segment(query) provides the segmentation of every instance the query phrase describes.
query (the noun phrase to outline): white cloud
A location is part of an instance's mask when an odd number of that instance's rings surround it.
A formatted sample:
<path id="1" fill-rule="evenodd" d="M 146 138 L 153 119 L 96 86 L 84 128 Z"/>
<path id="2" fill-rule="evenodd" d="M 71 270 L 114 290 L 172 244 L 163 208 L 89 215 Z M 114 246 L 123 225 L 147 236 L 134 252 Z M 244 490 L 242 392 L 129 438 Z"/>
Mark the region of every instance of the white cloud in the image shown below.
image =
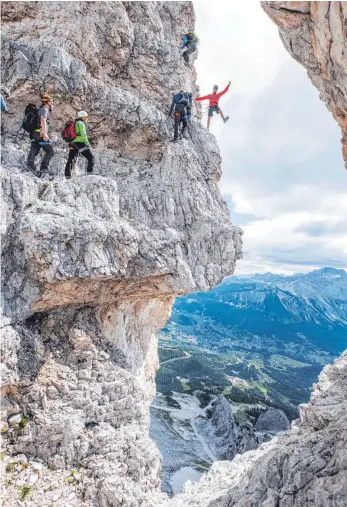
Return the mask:
<path id="1" fill-rule="evenodd" d="M 239 3 L 233 2 L 194 2 L 197 19 L 196 30 L 201 40 L 196 66 L 201 93 L 208 93 L 215 82 L 224 87 L 228 80 L 232 81 L 231 90 L 221 99 L 220 106 L 231 118 L 225 126 L 217 116 L 213 117 L 211 129 L 218 139 L 223 159 L 223 176 L 220 187 L 228 201 L 232 201 L 232 213 L 237 223 L 245 228 L 244 241 L 245 260 L 239 263 L 237 271 L 299 271 L 326 265 L 345 266 L 347 240 L 343 226 L 347 210 L 346 174 L 344 170 L 339 140 L 340 132 L 302 67 L 290 57 L 282 45 L 277 29 L 262 10 L 258 2 Z"/>

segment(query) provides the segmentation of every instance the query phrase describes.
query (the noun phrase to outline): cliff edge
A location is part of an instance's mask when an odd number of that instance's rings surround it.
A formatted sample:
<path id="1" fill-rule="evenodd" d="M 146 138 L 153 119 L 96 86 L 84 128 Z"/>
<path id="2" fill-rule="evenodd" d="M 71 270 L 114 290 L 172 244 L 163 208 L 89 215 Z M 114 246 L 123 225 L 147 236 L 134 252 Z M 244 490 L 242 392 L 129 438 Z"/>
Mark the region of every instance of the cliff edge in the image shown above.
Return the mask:
<path id="1" fill-rule="evenodd" d="M 158 505 L 163 497 L 160 491 L 160 460 L 157 448 L 149 438 L 149 405 L 155 390 L 154 379 L 158 361 L 156 333 L 166 322 L 175 296 L 198 290 L 207 290 L 234 271 L 236 260 L 241 257 L 241 231 L 232 225 L 227 207 L 217 186 L 221 173 L 221 160 L 215 138 L 193 117 L 188 138 L 172 145 L 173 124 L 167 115 L 172 90 L 180 87 L 196 92 L 194 68 L 186 66 L 178 51 L 177 40 L 182 31 L 194 28 L 194 12 L 190 2 L 49 2 L 2 2 L 2 83 L 10 89 L 9 114 L 3 118 L 2 157 L 3 218 L 2 223 L 2 434 L 3 452 L 0 464 L 4 472 L 2 495 L 9 507 L 21 500 L 27 505 L 127 507 Z M 54 96 L 55 108 L 49 131 L 56 137 L 55 154 L 51 165 L 55 178 L 52 182 L 42 181 L 26 170 L 25 163 L 29 147 L 29 138 L 16 135 L 27 103 L 36 103 L 44 90 Z M 96 171 L 86 177 L 79 161 L 76 178 L 65 182 L 62 175 L 68 152 L 59 135 L 66 121 L 80 109 L 88 110 Z"/>
<path id="2" fill-rule="evenodd" d="M 319 91 L 321 100 L 325 102 L 327 107 L 332 113 L 342 132 L 342 153 L 347 169 L 347 26 L 346 22 L 347 16 L 347 2 L 325 1 L 320 2 L 314 1 L 280 2 L 270 1 L 261 3 L 264 10 L 268 15 L 279 27 L 279 33 L 284 46 L 291 56 L 307 69 L 307 73 L 313 84 Z"/>

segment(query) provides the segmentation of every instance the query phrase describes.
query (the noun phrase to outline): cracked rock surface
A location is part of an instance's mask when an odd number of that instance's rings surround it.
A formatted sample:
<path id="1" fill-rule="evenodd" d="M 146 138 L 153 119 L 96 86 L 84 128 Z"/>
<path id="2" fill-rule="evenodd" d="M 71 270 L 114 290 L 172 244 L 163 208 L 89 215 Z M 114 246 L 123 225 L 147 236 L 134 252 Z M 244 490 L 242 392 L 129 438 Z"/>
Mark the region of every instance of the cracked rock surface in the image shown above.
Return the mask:
<path id="1" fill-rule="evenodd" d="M 286 49 L 293 57 L 307 69 L 307 73 L 313 84 L 319 90 L 321 99 L 325 102 L 341 129 L 342 135 L 341 141 L 343 157 L 347 169 L 347 2 L 331 1 L 284 2 L 264 1 L 262 5 L 264 10 L 279 27 L 279 34 Z"/>
<path id="2" fill-rule="evenodd" d="M 45 506 L 130 507 L 159 505 L 164 497 L 160 490 L 160 456 L 149 436 L 149 406 L 155 390 L 154 378 L 158 363 L 156 332 L 165 325 L 175 296 L 198 290 L 207 290 L 233 272 L 241 251 L 241 231 L 233 225 L 217 184 L 221 175 L 221 160 L 215 138 L 193 117 L 187 138 L 172 145 L 173 123 L 167 116 L 172 90 L 180 86 L 197 93 L 194 67 L 187 67 L 176 48 L 179 35 L 188 27 L 194 27 L 194 12 L 190 2 L 51 2 L 48 10 L 44 2 L 2 2 L 2 82 L 10 89 L 9 114 L 2 119 L 2 357 L 2 422 L 3 450 L 1 466 L 5 472 L 2 493 L 7 505 Z M 54 182 L 39 180 L 24 167 L 29 147 L 28 137 L 17 134 L 25 106 L 30 102 L 38 103 L 39 93 L 45 91 L 53 93 L 56 107 L 48 129 L 56 152 L 51 164 Z M 95 173 L 87 177 L 80 160 L 71 181 L 62 179 L 68 151 L 59 136 L 65 122 L 80 109 L 89 111 L 89 131 L 95 157 Z"/>
<path id="3" fill-rule="evenodd" d="M 209 473 L 203 476 L 198 483 L 191 485 L 187 484 L 183 492 L 169 501 L 165 501 L 160 505 L 168 507 L 245 507 L 339 507 L 346 505 L 347 495 L 347 395 L 346 389 L 347 375 L 347 351 L 334 364 L 325 367 L 319 378 L 319 382 L 315 386 L 309 403 L 301 407 L 301 422 L 290 431 L 281 433 L 271 441 L 260 446 L 257 450 L 236 456 L 232 462 L 224 461 L 214 463 Z"/>

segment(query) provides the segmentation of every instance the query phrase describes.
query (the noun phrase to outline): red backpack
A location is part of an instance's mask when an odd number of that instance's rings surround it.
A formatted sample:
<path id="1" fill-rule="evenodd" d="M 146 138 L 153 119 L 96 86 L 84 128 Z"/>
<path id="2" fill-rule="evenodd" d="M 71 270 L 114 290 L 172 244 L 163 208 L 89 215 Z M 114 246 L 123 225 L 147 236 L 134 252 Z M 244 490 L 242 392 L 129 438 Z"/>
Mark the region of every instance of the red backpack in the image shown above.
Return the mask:
<path id="1" fill-rule="evenodd" d="M 69 143 L 71 143 L 77 136 L 76 132 L 75 131 L 75 121 L 71 120 L 70 120 L 66 122 L 64 129 L 61 134 L 63 140 Z"/>

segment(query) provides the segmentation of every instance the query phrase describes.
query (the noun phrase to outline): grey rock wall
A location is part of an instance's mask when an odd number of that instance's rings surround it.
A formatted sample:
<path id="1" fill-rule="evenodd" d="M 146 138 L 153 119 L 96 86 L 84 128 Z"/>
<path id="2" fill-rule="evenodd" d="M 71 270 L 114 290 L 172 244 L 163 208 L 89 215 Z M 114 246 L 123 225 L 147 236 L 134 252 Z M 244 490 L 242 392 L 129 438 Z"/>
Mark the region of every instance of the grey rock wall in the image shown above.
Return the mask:
<path id="1" fill-rule="evenodd" d="M 2 82 L 10 89 L 9 114 L 2 119 L 2 187 L 3 195 L 2 248 L 2 374 L 2 419 L 4 484 L 2 493 L 9 507 L 23 500 L 28 505 L 127 507 L 158 505 L 160 498 L 160 456 L 149 436 L 149 405 L 154 393 L 154 380 L 158 361 L 156 333 L 166 322 L 175 296 L 198 290 L 207 290 L 234 271 L 236 260 L 241 257 L 241 231 L 233 226 L 226 206 L 217 185 L 221 174 L 221 160 L 216 142 L 195 116 L 190 126 L 190 137 L 173 146 L 173 123 L 167 116 L 172 90 L 180 86 L 197 93 L 194 66 L 186 67 L 177 50 L 178 37 L 183 30 L 194 27 L 194 12 L 190 2 L 49 2 L 2 2 Z M 42 91 L 53 94 L 56 107 L 48 130 L 55 141 L 55 155 L 52 161 L 53 182 L 38 180 L 24 167 L 30 140 L 16 135 L 26 103 L 38 103 Z M 80 109 L 89 111 L 89 129 L 96 161 L 94 175 L 85 177 L 83 165 L 79 160 L 74 178 L 66 182 L 62 176 L 68 150 L 59 136 L 65 122 Z"/>
<path id="2" fill-rule="evenodd" d="M 325 367 L 319 378 L 319 382 L 314 387 L 310 402 L 301 408 L 302 421 L 290 431 L 281 433 L 269 442 L 261 445 L 257 450 L 236 456 L 232 462 L 224 461 L 215 463 L 209 473 L 203 476 L 198 483 L 185 486 L 184 492 L 169 501 L 165 500 L 161 505 L 167 507 L 247 507 L 251 505 L 257 507 L 344 507 L 347 499 L 347 425 L 347 395 L 346 391 L 347 371 L 347 352 L 331 365 Z"/>
<path id="3" fill-rule="evenodd" d="M 338 1 L 282 2 L 269 1 L 261 3 L 265 11 L 278 26 L 281 39 L 288 52 L 301 64 L 307 69 L 307 73 L 313 84 L 319 91 L 321 100 L 325 102 L 341 129 L 342 135 L 342 152 L 347 169 L 347 21 L 347 3 Z"/>

